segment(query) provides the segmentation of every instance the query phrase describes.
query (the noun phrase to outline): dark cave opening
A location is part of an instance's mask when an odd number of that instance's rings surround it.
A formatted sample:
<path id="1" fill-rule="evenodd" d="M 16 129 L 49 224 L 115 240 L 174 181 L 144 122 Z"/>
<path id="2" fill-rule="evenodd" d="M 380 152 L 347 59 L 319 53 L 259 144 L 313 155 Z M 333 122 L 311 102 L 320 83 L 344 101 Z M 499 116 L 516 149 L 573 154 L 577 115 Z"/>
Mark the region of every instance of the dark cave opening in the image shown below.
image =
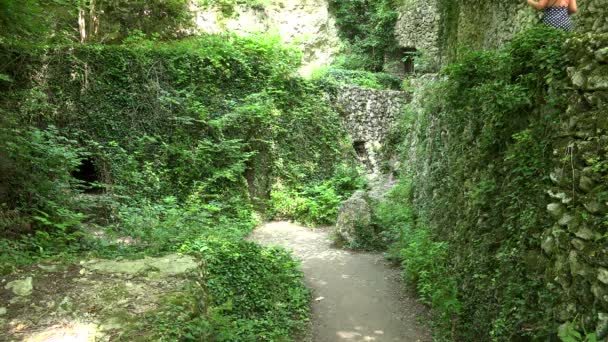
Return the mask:
<path id="1" fill-rule="evenodd" d="M 353 147 L 356 153 L 358 161 L 361 163 L 367 168 L 370 169 L 372 165 L 371 164 L 366 146 L 365 145 L 365 141 L 354 141 L 353 143 Z"/>
<path id="2" fill-rule="evenodd" d="M 73 177 L 80 181 L 83 187 L 84 193 L 93 194 L 97 194 L 103 192 L 103 187 L 99 184 L 101 181 L 100 173 L 94 161 L 91 157 L 87 157 L 82 159 L 80 164 L 76 170 L 71 173 L 72 177 Z"/>

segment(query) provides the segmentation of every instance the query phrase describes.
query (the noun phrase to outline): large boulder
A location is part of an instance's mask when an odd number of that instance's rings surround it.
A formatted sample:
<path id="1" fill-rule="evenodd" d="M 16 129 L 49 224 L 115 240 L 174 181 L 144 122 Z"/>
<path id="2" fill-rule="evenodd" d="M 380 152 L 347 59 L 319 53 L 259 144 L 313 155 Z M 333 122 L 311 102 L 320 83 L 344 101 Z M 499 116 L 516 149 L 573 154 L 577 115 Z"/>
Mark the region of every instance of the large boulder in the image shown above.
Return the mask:
<path id="1" fill-rule="evenodd" d="M 357 191 L 347 200 L 343 202 L 339 210 L 334 234 L 337 244 L 344 245 L 353 248 L 364 246 L 367 242 L 375 236 L 371 224 L 371 210 L 366 198 L 366 193 L 363 191 Z"/>

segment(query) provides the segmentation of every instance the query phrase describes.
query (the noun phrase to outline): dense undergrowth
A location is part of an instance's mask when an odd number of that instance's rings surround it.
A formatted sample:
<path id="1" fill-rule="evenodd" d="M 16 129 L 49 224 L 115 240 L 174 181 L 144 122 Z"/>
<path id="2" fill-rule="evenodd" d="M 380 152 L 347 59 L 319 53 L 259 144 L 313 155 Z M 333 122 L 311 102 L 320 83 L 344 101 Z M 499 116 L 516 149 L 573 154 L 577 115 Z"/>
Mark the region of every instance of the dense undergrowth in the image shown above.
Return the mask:
<path id="1" fill-rule="evenodd" d="M 536 28 L 519 35 L 501 50 L 463 52 L 460 59 L 443 70 L 445 79 L 426 89 L 421 109 L 406 112 L 395 136 L 410 137 L 395 147 L 402 155 L 401 181 L 385 201 L 375 206 L 376 221 L 395 241 L 389 249 L 389 255 L 403 263 L 405 277 L 414 283 L 423 300 L 429 303 L 436 314 L 437 337 L 449 340 L 490 340 L 499 341 L 556 339 L 562 305 L 540 247 L 542 232 L 554 225 L 546 210 L 545 189 L 552 185 L 547 173 L 553 162 L 553 144 L 567 106 L 566 56 L 565 33 L 551 29 Z M 594 332 L 577 340 L 575 328 L 584 329 L 584 325 L 571 324 L 560 328 L 560 337 L 567 340 L 594 341 Z M 414 151 L 410 138 L 418 141 Z"/>
<path id="2" fill-rule="evenodd" d="M 264 248 L 248 241 L 234 241 L 214 239 L 201 239 L 187 243 L 181 248 L 182 252 L 198 256 L 203 262 L 198 275 L 198 279 L 210 279 L 206 283 L 198 281 L 164 299 L 159 308 L 147 314 L 127 328 L 121 337 L 125 340 L 201 341 L 284 341 L 305 336 L 309 321 L 309 292 L 302 282 L 302 275 L 298 264 L 287 251 L 276 248 Z"/>
<path id="3" fill-rule="evenodd" d="M 174 42 L 149 41 L 138 36 L 120 45 L 54 45 L 11 43 L 0 44 L 0 86 L 1 92 L 0 161 L 0 230 L 0 270 L 5 273 L 40 260 L 64 261 L 84 257 L 134 257 L 180 251 L 198 255 L 207 263 L 202 272 L 207 302 L 197 303 L 198 291 L 184 292 L 182 299 L 167 304 L 144 329 L 159 336 L 197 340 L 203 336 L 217 340 L 283 340 L 302 330 L 308 314 L 308 297 L 295 263 L 285 252 L 260 248 L 240 241 L 260 220 L 275 217 L 295 218 L 310 224 L 333 223 L 337 205 L 361 184 L 352 149 L 338 117 L 325 98 L 321 87 L 294 76 L 300 58 L 297 52 L 281 46 L 276 37 L 262 36 L 243 38 L 227 35 L 210 35 Z M 179 322 L 162 319 L 183 311 Z"/>

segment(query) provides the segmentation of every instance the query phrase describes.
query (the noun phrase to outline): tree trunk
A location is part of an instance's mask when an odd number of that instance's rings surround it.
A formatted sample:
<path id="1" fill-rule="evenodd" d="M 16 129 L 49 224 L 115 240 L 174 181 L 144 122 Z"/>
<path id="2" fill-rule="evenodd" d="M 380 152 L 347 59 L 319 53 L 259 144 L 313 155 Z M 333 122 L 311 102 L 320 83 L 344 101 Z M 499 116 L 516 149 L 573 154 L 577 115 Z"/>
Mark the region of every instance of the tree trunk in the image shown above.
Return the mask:
<path id="1" fill-rule="evenodd" d="M 83 43 L 86 41 L 87 37 L 86 23 L 85 14 L 85 10 L 81 3 L 81 5 L 78 11 L 78 23 L 80 35 L 80 42 Z"/>

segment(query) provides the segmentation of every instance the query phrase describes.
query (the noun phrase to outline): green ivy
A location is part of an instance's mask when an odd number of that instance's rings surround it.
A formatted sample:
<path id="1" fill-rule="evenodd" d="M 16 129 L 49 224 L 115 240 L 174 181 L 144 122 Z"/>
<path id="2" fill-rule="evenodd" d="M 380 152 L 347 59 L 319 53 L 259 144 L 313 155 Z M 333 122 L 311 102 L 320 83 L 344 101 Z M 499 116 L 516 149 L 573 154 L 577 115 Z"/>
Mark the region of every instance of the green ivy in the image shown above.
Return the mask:
<path id="1" fill-rule="evenodd" d="M 506 341 L 555 337 L 557 329 L 554 309 L 559 303 L 544 273 L 549 263 L 540 250 L 541 233 L 552 224 L 545 210 L 538 210 L 546 205 L 544 190 L 549 185 L 546 173 L 553 163 L 551 143 L 566 105 L 565 97 L 559 95 L 566 83 L 564 42 L 567 35 L 559 31 L 540 27 L 520 34 L 502 50 L 461 52 L 459 60 L 447 66 L 443 72 L 445 79 L 426 90 L 421 113 L 407 111 L 400 126 L 401 136 L 416 135 L 419 143 L 416 151 L 418 163 L 408 170 L 428 170 L 423 181 L 419 175 L 406 172 L 402 177 L 412 178 L 412 194 L 401 201 L 411 212 L 400 210 L 391 215 L 380 207 L 380 221 L 397 241 L 390 251 L 403 261 L 406 274 L 437 313 L 440 336 L 453 340 L 483 340 Z M 408 140 L 399 150 L 407 157 L 410 152 Z M 400 203 L 390 196 L 385 206 L 394 207 Z"/>

